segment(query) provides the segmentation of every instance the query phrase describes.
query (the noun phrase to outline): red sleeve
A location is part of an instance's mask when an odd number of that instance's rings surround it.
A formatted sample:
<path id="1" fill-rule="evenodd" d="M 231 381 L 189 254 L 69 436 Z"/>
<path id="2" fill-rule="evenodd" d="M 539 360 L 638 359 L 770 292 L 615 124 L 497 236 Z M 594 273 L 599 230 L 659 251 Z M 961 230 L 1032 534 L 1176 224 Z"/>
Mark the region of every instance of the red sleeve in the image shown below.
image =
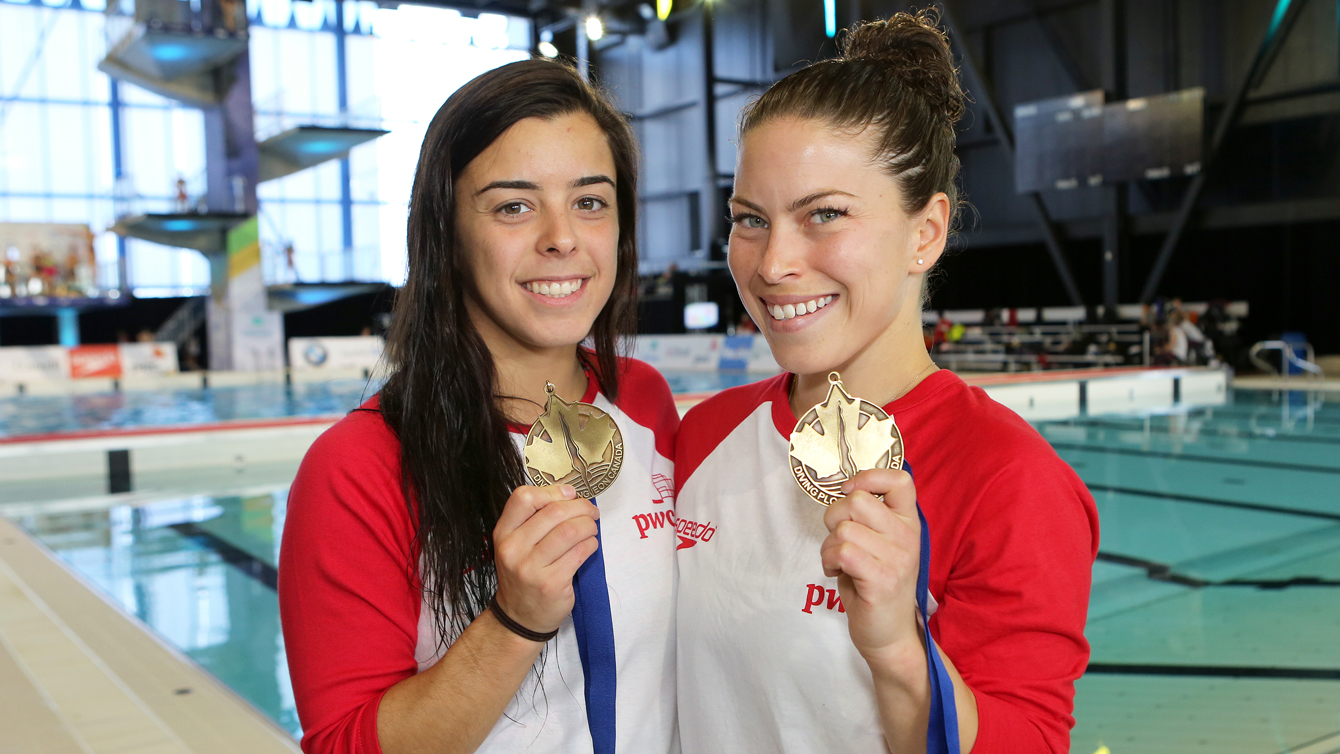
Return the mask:
<path id="1" fill-rule="evenodd" d="M 619 408 L 641 426 L 651 429 L 655 437 L 657 453 L 669 460 L 674 460 L 674 443 L 680 424 L 680 417 L 668 384 L 661 373 L 646 363 L 635 359 L 623 358 L 620 362 L 622 374 L 618 404 Z"/>
<path id="2" fill-rule="evenodd" d="M 400 489 L 398 443 L 377 413 L 357 411 L 324 433 L 306 454 L 290 492 L 279 560 L 279 592 L 282 627 L 298 714 L 304 731 L 302 748 L 307 753 L 380 754 L 376 722 L 378 705 L 387 688 L 417 672 L 415 653 L 421 596 L 413 547 L 414 529 Z"/>
<path id="3" fill-rule="evenodd" d="M 939 611 L 931 622 L 939 643 L 977 697 L 980 730 L 972 754 L 1015 754 L 1022 751 L 1068 754 L 1075 680 L 1085 672 L 1090 650 L 1084 634 L 1093 563 L 1098 544 L 1098 519 L 1093 499 L 1077 476 L 1039 437 L 1031 452 L 1020 453 L 987 484 L 976 505 L 950 567 Z"/>

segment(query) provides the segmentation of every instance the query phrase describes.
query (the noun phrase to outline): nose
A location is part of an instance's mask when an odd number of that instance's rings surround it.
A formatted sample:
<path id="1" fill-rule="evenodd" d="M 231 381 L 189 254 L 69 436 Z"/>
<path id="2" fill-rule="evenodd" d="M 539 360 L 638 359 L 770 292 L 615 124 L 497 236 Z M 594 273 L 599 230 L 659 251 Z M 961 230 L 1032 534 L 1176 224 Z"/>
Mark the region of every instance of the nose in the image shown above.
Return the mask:
<path id="1" fill-rule="evenodd" d="M 570 254 L 576 249 L 577 241 L 574 225 L 568 214 L 562 211 L 549 211 L 544 225 L 537 242 L 537 250 L 542 253 L 563 256 Z"/>
<path id="2" fill-rule="evenodd" d="M 790 276 L 798 275 L 801 271 L 802 249 L 798 239 L 791 237 L 782 229 L 774 229 L 769 234 L 758 269 L 758 275 L 766 284 L 775 285 L 780 283 Z"/>

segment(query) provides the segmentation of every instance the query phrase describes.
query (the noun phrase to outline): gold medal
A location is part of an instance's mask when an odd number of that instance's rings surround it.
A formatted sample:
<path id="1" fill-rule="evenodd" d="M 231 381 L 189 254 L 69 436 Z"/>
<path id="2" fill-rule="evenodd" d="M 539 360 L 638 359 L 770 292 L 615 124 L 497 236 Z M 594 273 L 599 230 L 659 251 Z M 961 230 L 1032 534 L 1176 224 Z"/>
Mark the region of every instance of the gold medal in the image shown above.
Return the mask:
<path id="1" fill-rule="evenodd" d="M 806 494 L 822 505 L 830 505 L 843 497 L 841 485 L 861 471 L 872 469 L 901 469 L 903 462 L 903 441 L 895 421 L 877 405 L 847 394 L 837 371 L 829 374 L 830 389 L 824 401 L 814 406 L 801 417 L 790 436 L 790 464 L 794 479 Z"/>
<path id="2" fill-rule="evenodd" d="M 611 416 L 594 405 L 580 402 L 567 402 L 557 395 L 553 384 L 546 383 L 547 401 L 545 410 L 529 430 L 524 448 L 525 471 L 530 482 L 537 486 L 571 484 L 580 496 L 589 499 L 601 494 L 613 484 L 621 469 L 624 455 L 624 447 L 621 432 Z"/>

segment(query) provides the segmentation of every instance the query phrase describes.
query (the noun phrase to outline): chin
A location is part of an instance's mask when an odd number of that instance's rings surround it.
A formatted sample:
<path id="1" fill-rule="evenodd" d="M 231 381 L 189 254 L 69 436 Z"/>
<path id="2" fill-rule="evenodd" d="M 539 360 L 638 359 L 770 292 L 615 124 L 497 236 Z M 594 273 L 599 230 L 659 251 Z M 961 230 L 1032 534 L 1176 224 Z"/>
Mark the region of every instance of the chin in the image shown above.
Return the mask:
<path id="1" fill-rule="evenodd" d="M 845 361 L 834 354 L 826 353 L 826 349 L 807 347 L 799 343 L 782 346 L 771 343 L 773 357 L 784 370 L 799 375 L 803 375 L 832 372 Z"/>

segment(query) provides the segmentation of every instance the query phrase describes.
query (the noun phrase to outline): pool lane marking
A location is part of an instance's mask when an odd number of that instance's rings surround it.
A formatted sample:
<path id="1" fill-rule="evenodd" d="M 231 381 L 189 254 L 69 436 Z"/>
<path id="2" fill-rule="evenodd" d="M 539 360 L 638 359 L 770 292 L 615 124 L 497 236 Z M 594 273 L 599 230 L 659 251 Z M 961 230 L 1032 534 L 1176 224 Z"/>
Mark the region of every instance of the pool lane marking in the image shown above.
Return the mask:
<path id="1" fill-rule="evenodd" d="M 1167 493 L 1106 485 L 1086 483 L 1086 487 L 1092 492 L 1100 491 L 1163 499 L 1178 502 L 1186 502 L 1283 514 L 1322 519 L 1332 521 L 1340 521 L 1340 513 L 1335 513 L 1283 507 L 1264 504 L 1250 503 L 1172 493 Z"/>
<path id="2" fill-rule="evenodd" d="M 1340 681 L 1340 668 L 1289 668 L 1275 667 L 1124 663 L 1089 663 L 1085 674 L 1141 675 L 1172 676 L 1252 678 Z"/>
<path id="3" fill-rule="evenodd" d="M 1149 580 L 1176 584 L 1192 588 L 1223 587 L 1253 587 L 1263 590 L 1280 590 L 1295 587 L 1320 587 L 1327 588 L 1340 587 L 1340 580 L 1306 576 L 1297 576 L 1285 579 L 1230 579 L 1218 581 L 1207 580 L 1176 572 L 1171 565 L 1143 558 L 1104 551 L 1100 550 L 1097 555 L 1097 561 L 1144 569 Z"/>
<path id="4" fill-rule="evenodd" d="M 1295 434 L 1267 434 L 1256 430 L 1245 434 L 1224 432 L 1210 428 L 1200 428 L 1194 433 L 1199 436 L 1207 436 L 1241 440 L 1270 440 L 1332 445 L 1340 445 L 1340 435 L 1336 437 Z M 1174 432 L 1165 428 L 1146 427 L 1141 424 L 1120 422 L 1109 420 L 1094 420 L 1073 419 L 1069 420 L 1040 422 L 1044 424 L 1062 426 L 1091 427 L 1118 431 L 1137 432 L 1153 434 L 1180 435 L 1191 434 L 1186 432 Z"/>
<path id="5" fill-rule="evenodd" d="M 1283 754 L 1333 754 L 1340 752 L 1340 748 L 1331 748 L 1331 745 L 1340 743 L 1340 731 L 1336 731 L 1297 745 L 1286 750 Z"/>
<path id="6" fill-rule="evenodd" d="M 171 524 L 167 527 L 198 544 L 218 554 L 224 562 L 234 566 L 269 589 L 277 591 L 277 568 L 234 545 L 226 540 L 192 522 Z"/>
<path id="7" fill-rule="evenodd" d="M 1299 471 L 1335 474 L 1340 474 L 1340 467 L 1323 466 L 1259 460 L 1254 458 L 1242 458 L 1185 454 L 1166 451 L 1157 451 L 1134 448 L 1112 447 L 1077 443 L 1051 442 L 1052 448 L 1133 456 L 1163 458 L 1224 464 L 1239 466 L 1252 466 Z"/>

